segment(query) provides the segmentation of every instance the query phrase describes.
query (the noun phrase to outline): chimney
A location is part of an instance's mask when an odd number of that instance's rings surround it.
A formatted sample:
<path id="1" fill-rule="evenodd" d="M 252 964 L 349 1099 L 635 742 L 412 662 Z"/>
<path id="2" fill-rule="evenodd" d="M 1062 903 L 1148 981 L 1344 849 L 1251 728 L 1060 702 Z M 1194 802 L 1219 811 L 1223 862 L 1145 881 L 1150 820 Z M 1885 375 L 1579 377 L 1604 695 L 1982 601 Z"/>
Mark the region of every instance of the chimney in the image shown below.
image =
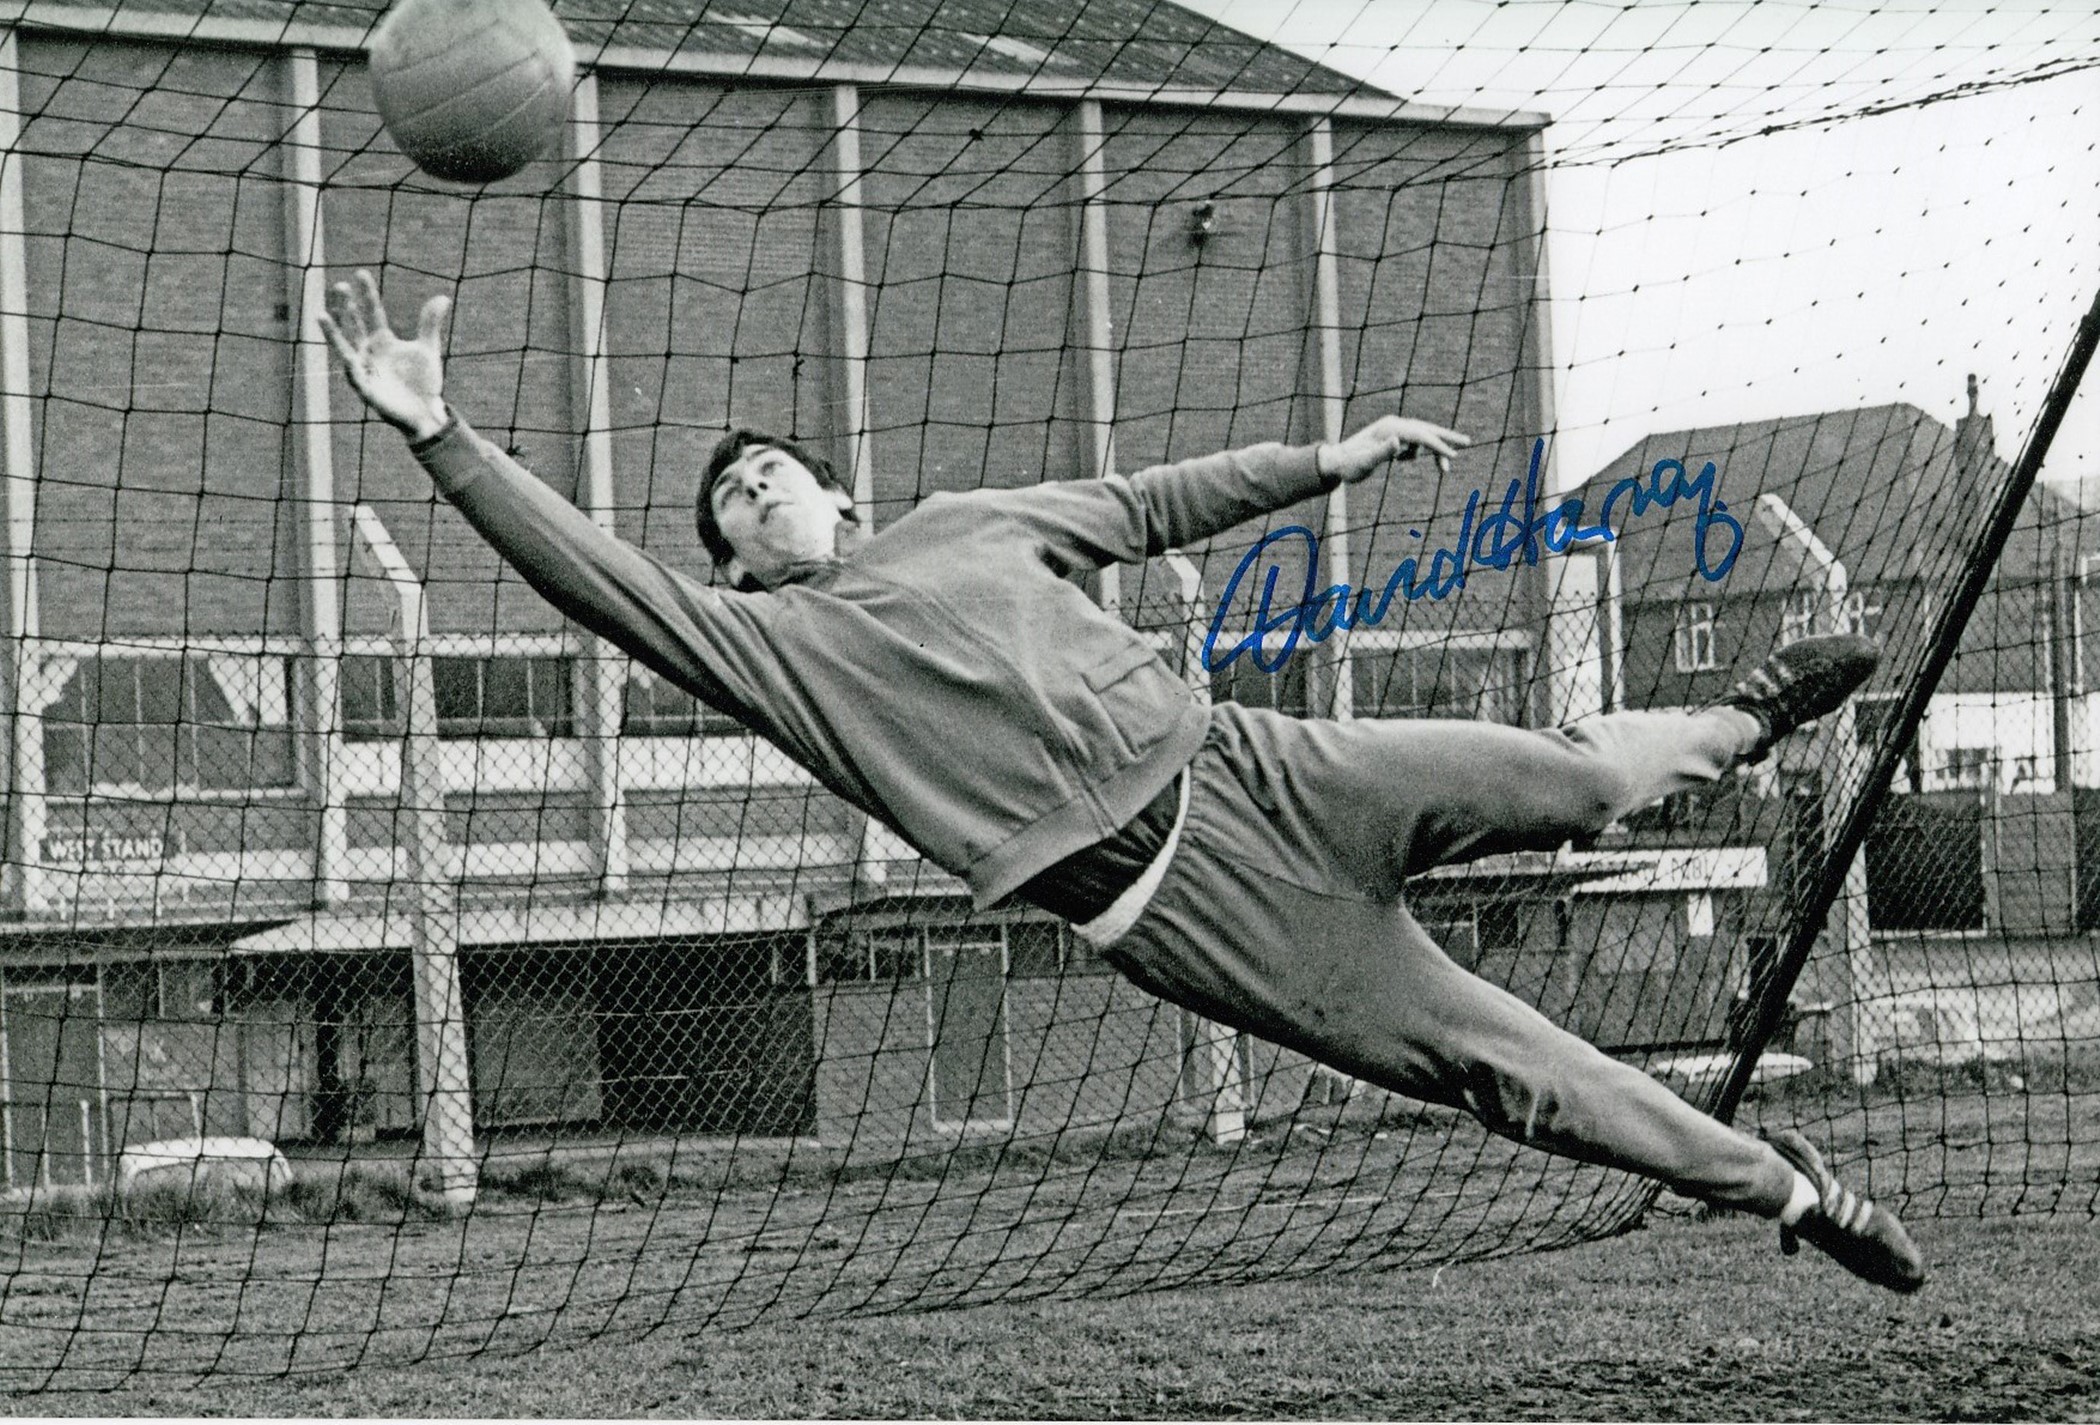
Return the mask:
<path id="1" fill-rule="evenodd" d="M 1954 451 L 1959 489 L 1974 494 L 1988 477 L 1989 463 L 1995 455 L 1994 429 L 1991 417 L 1978 411 L 1979 384 L 1977 375 L 1970 373 L 1967 378 L 1968 411 L 1956 422 Z"/>

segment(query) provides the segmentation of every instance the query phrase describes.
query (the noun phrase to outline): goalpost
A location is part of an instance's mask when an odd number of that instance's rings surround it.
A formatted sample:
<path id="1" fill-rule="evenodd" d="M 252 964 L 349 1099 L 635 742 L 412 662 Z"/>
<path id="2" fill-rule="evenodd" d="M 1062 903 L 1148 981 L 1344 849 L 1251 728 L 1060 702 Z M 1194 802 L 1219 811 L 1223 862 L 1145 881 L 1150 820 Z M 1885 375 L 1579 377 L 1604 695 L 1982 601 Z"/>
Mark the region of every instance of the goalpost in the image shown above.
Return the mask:
<path id="1" fill-rule="evenodd" d="M 447 1210 L 461 1210 L 473 1204 L 478 1166 L 469 1080 L 465 1006 L 460 985 L 455 875 L 446 863 L 445 780 L 438 742 L 439 725 L 430 651 L 431 635 L 425 588 L 373 509 L 360 504 L 351 510 L 357 552 L 370 561 L 394 599 L 396 658 L 406 674 L 405 716 L 400 751 L 400 806 L 409 823 L 402 841 L 411 902 L 409 911 L 422 1134 L 418 1177 L 427 1172 Z"/>
<path id="2" fill-rule="evenodd" d="M 451 292 L 447 400 L 621 539 L 704 576 L 692 482 L 716 435 L 740 425 L 785 433 L 832 459 L 873 537 L 932 495 L 1101 476 L 1268 439 L 1313 443 L 1398 408 L 1476 437 L 1448 477 L 1423 461 L 1144 564 L 1081 577 L 1202 695 L 1309 717 L 1472 717 L 1551 727 L 1614 708 L 1696 705 L 1790 637 L 1853 628 L 1881 639 L 1886 661 L 1857 703 L 1734 779 L 1629 817 L 1590 843 L 1437 870 L 1409 887 L 1411 906 L 1456 960 L 1723 1117 L 1803 1127 L 1863 1189 L 1907 1215 L 2099 1211 L 2100 937 L 2100 531 L 2071 476 L 2097 436 L 2074 399 L 2100 333 L 2092 155 L 2066 141 L 2100 40 L 2073 18 L 1954 19 L 1869 7 L 1841 34 L 1811 10 L 1465 5 L 1393 0 L 1354 29 L 1223 5 L 1022 5 L 981 22 L 930 3 L 869 14 L 796 0 L 561 12 L 583 62 L 564 150 L 481 190 L 420 176 L 380 129 L 363 60 L 376 11 L 282 0 L 161 12 L 39 0 L 0 41 L 0 764 L 0 1389 L 29 1392 L 220 1374 L 277 1374 L 767 1321 L 1418 1267 L 1605 1238 L 1657 1208 L 1654 1184 L 1541 1155 L 1144 994 L 1064 928 L 1020 905 L 973 911 L 965 888 L 728 719 L 565 624 L 488 549 L 334 375 L 314 321 L 329 283 L 372 268 L 398 317 Z M 112 1162 L 173 1106 L 190 1134 L 277 1144 L 296 1182 L 264 1200 L 204 1171 L 117 1194 Z"/>

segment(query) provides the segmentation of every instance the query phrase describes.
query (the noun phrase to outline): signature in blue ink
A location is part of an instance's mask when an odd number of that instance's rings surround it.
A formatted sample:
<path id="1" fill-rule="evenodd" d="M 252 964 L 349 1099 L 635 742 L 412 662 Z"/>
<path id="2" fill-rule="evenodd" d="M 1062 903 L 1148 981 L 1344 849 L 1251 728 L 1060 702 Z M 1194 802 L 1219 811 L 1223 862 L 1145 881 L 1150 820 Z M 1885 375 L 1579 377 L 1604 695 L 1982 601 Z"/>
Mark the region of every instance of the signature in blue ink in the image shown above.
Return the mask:
<path id="1" fill-rule="evenodd" d="M 1540 512 L 1538 491 L 1545 441 L 1536 440 L 1526 478 L 1510 481 L 1499 507 L 1482 516 L 1483 491 L 1470 493 L 1456 541 L 1431 553 L 1425 566 L 1415 555 L 1401 560 L 1380 591 L 1339 584 L 1318 590 L 1318 535 L 1297 524 L 1272 531 L 1246 552 L 1222 593 L 1201 653 L 1205 669 L 1222 670 L 1244 653 L 1263 672 L 1278 672 L 1302 642 L 1316 645 L 1341 630 L 1375 626 L 1384 619 L 1396 595 L 1407 601 L 1440 601 L 1463 590 L 1469 568 L 1507 569 L 1517 562 L 1535 566 L 1542 551 L 1557 555 L 1579 540 L 1615 540 L 1626 519 L 1695 498 L 1698 506 L 1693 533 L 1696 571 L 1710 582 L 1725 578 L 1741 552 L 1745 532 L 1719 495 L 1719 470 L 1711 460 L 1693 477 L 1680 460 L 1660 460 L 1646 477 L 1629 476 L 1613 484 L 1602 500 L 1595 524 L 1584 526 L 1585 503 L 1576 495 Z M 1262 579 L 1258 614 L 1251 630 L 1220 656 L 1215 649 L 1242 585 L 1274 546 L 1302 540 L 1306 572 L 1300 600 L 1279 610 L 1274 603 L 1281 569 L 1271 563 Z M 1717 559 L 1710 558 L 1709 541 L 1718 530 L 1727 544 Z M 1267 646 L 1276 633 L 1282 636 L 1273 649 Z"/>

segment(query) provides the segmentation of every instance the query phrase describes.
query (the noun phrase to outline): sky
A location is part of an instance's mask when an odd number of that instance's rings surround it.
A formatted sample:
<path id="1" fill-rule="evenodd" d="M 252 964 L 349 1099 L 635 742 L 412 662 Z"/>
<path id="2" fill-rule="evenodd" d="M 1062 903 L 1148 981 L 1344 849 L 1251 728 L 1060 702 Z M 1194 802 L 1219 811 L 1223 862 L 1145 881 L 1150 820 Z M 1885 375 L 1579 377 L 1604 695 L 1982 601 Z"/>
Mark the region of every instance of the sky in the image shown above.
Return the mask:
<path id="1" fill-rule="evenodd" d="M 1778 0 L 1501 0 L 1182 0 L 1213 17 L 1413 100 L 1548 114 L 1548 256 L 1557 405 L 1556 474 L 1564 485 L 1582 480 L 1649 433 L 1901 401 L 1950 423 L 1966 409 L 1965 376 L 1974 371 L 2003 456 L 2015 459 L 2100 283 L 2100 7 L 2021 0 L 1802 4 Z M 2100 508 L 2100 380 L 2098 362 L 2045 463 L 2044 479 L 2085 483 L 2085 502 Z"/>

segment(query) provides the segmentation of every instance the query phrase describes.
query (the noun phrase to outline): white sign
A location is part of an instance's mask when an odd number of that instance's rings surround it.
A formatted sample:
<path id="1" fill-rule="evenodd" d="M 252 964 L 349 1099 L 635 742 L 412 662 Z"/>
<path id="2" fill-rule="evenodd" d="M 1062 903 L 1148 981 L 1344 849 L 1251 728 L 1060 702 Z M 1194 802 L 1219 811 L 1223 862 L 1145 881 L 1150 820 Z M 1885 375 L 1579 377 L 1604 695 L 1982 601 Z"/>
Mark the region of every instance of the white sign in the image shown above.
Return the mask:
<path id="1" fill-rule="evenodd" d="M 166 837 L 157 834 L 127 835 L 93 832 L 78 836 L 45 838 L 42 844 L 40 863 L 46 866 L 73 866 L 91 869 L 111 869 L 137 867 L 156 869 L 165 861 L 168 851 Z"/>

